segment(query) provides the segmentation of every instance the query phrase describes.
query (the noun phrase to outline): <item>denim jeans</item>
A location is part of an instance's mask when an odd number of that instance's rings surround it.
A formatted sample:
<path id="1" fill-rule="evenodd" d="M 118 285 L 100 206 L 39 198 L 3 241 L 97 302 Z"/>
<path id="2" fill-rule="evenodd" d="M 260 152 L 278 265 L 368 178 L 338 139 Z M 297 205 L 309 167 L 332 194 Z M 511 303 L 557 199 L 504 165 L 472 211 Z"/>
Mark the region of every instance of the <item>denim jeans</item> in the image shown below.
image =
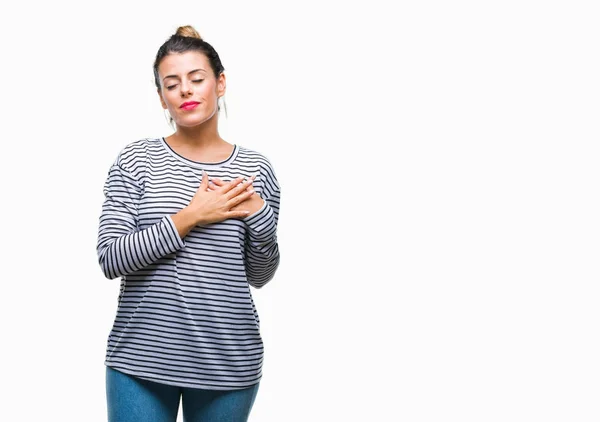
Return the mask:
<path id="1" fill-rule="evenodd" d="M 184 422 L 246 422 L 250 413 L 259 387 L 258 383 L 250 387 L 236 390 L 207 390 L 172 386 L 141 379 L 121 372 L 106 366 L 106 390 L 108 417 L 108 422 L 176 422 L 181 397 Z"/>

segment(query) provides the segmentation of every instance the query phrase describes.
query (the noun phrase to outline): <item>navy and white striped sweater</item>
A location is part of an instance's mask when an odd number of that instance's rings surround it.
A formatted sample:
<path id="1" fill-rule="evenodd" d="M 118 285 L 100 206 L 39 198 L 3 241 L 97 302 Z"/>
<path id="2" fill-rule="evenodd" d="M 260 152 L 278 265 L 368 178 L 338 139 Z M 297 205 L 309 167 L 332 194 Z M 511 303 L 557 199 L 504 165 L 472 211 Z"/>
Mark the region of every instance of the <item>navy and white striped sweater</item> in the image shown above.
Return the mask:
<path id="1" fill-rule="evenodd" d="M 266 157 L 255 151 L 236 145 L 229 158 L 219 163 L 202 163 L 189 160 L 173 151 L 163 138 L 134 141 L 123 149 L 111 167 L 104 188 L 105 198 L 100 216 L 97 249 L 100 266 L 106 277 L 111 279 L 122 277 L 115 322 L 109 334 L 105 364 L 122 372 L 156 382 L 177 386 L 219 390 L 240 389 L 256 384 L 261 378 L 264 351 L 258 315 L 249 286 L 260 288 L 272 279 L 279 264 L 279 252 L 276 235 L 280 198 L 280 188 L 272 166 Z M 241 176 L 248 177 L 257 174 L 252 186 L 265 202 L 260 211 L 241 219 L 230 219 L 204 226 L 195 226 L 182 240 L 170 216 L 187 206 L 199 187 L 203 170 L 211 177 L 229 181 Z"/>

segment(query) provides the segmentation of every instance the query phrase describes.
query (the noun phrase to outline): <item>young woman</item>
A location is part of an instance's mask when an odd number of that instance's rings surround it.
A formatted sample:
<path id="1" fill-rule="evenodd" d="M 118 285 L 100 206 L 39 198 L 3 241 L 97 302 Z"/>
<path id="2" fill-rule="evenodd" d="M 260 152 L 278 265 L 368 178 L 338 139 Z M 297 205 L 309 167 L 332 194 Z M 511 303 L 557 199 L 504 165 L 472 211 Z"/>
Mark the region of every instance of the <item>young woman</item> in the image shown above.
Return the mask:
<path id="1" fill-rule="evenodd" d="M 262 374 L 263 352 L 259 318 L 249 286 L 260 288 L 272 279 L 279 263 L 279 252 L 276 233 L 279 212 L 280 188 L 271 163 L 264 155 L 221 138 L 218 132 L 219 99 L 225 94 L 226 82 L 224 68 L 216 51 L 190 26 L 181 27 L 159 48 L 154 65 L 155 81 L 160 102 L 177 128 L 172 135 L 162 138 L 137 140 L 124 147 L 110 168 L 104 188 L 105 199 L 100 217 L 97 250 L 101 268 L 108 279 L 121 278 L 117 314 L 108 338 L 106 358 L 106 388 L 109 421 L 175 422 L 181 398 L 185 421 L 246 421 L 256 396 Z"/>

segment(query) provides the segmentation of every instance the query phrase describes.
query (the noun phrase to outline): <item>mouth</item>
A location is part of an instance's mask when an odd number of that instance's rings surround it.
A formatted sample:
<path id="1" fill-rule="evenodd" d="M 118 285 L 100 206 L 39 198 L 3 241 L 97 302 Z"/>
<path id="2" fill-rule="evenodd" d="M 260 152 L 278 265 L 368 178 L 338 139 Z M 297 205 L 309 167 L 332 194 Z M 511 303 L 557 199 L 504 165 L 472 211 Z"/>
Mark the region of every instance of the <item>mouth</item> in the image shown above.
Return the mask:
<path id="1" fill-rule="evenodd" d="M 193 101 L 191 102 L 186 102 L 181 105 L 180 108 L 184 110 L 190 110 L 195 108 L 201 103 Z"/>

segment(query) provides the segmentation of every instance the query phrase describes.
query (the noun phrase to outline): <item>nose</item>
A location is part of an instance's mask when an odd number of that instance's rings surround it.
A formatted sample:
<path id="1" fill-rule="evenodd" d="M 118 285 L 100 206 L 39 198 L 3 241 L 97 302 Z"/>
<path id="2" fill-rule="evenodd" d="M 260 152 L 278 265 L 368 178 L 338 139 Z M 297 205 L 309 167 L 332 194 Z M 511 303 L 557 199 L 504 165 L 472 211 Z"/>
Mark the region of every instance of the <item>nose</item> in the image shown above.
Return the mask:
<path id="1" fill-rule="evenodd" d="M 184 97 L 190 95 L 192 92 L 191 88 L 191 84 L 182 82 L 181 85 L 181 93 L 182 97 Z"/>

